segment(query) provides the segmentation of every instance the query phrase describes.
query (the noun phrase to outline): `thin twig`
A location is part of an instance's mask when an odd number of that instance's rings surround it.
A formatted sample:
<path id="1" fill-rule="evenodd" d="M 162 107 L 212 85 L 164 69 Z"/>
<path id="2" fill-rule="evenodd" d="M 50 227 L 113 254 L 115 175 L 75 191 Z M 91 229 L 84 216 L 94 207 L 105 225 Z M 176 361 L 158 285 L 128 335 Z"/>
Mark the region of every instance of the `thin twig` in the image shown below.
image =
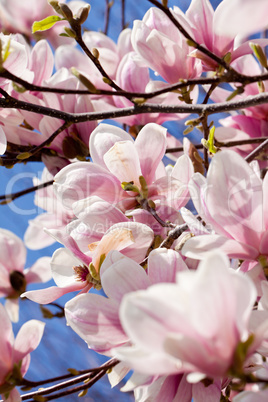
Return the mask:
<path id="1" fill-rule="evenodd" d="M 46 395 L 60 390 L 68 387 L 74 385 L 78 384 L 78 383 L 93 377 L 93 381 L 94 380 L 94 376 L 87 372 L 87 373 L 80 375 L 74 379 L 68 380 L 62 383 L 51 386 L 47 388 L 35 391 L 21 396 L 21 400 L 26 400 L 31 398 L 37 395 Z M 99 372 L 104 373 L 100 376 L 102 376 L 105 374 L 107 370 L 117 365 L 120 362 L 116 359 L 112 358 L 107 362 L 102 365 L 98 368 Z M 96 370 L 93 371 L 96 372 Z M 51 397 L 50 400 L 52 399 Z"/>
<path id="2" fill-rule="evenodd" d="M 170 9 L 166 7 L 161 3 L 156 0 L 147 0 L 151 3 L 163 11 L 170 20 L 175 25 L 185 38 L 189 40 L 193 45 L 193 46 L 218 64 L 223 67 L 228 71 L 231 71 L 236 76 L 236 72 L 225 61 L 217 56 L 213 53 L 195 41 L 196 40 L 192 37 L 190 35 L 182 26 L 174 16 L 170 10 Z"/>
<path id="3" fill-rule="evenodd" d="M 220 142 L 215 139 L 215 146 L 219 148 L 223 147 L 227 147 L 227 148 L 236 146 L 240 146 L 250 144 L 257 144 L 262 142 L 267 139 L 268 139 L 268 137 L 257 137 L 255 138 L 251 138 L 246 140 L 242 140 L 232 141 L 224 143 Z M 167 154 L 170 153 L 183 152 L 185 148 L 181 147 L 175 147 L 171 148 L 167 148 L 165 153 Z M 196 149 L 203 149 L 203 145 L 201 144 L 197 144 L 195 145 L 193 144 Z"/>
<path id="4" fill-rule="evenodd" d="M 15 193 L 3 195 L 0 196 L 0 200 L 5 200 L 1 202 L 0 201 L 0 205 L 2 205 L 10 202 L 22 196 L 38 190 L 49 186 L 53 184 L 54 180 L 50 180 L 50 181 L 45 182 L 38 185 L 34 186 L 31 187 Z"/>
<path id="5" fill-rule="evenodd" d="M 110 12 L 110 1 L 108 0 L 106 0 L 105 15 L 105 22 L 104 31 L 103 31 L 105 35 L 107 35 L 109 26 Z"/>
<path id="6" fill-rule="evenodd" d="M 268 148 L 268 139 L 267 139 L 253 151 L 244 159 L 249 163 L 255 159 L 259 154 L 267 148 Z"/>
<path id="7" fill-rule="evenodd" d="M 121 0 L 121 25 L 123 31 L 125 28 L 125 0 Z"/>

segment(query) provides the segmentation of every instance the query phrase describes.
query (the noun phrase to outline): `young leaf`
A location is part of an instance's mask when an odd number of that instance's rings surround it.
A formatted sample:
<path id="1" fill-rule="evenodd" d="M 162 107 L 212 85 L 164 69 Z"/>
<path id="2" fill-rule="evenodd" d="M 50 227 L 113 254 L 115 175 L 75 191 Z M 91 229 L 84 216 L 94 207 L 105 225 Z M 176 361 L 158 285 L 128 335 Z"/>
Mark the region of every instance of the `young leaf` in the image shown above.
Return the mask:
<path id="1" fill-rule="evenodd" d="M 38 31 L 44 31 L 49 29 L 54 26 L 57 22 L 62 20 L 64 19 L 60 17 L 55 15 L 52 15 L 40 21 L 35 21 L 33 24 L 32 29 L 32 33 L 34 33 Z"/>

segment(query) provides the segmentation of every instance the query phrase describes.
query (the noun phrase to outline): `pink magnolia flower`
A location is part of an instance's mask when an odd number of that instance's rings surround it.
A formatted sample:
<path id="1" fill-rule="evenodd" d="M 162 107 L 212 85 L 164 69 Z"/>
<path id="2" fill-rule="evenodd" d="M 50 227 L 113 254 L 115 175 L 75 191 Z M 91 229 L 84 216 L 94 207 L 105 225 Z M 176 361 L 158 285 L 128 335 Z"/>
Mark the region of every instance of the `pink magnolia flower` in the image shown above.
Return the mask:
<path id="1" fill-rule="evenodd" d="M 253 20 L 250 8 L 254 9 L 258 7 L 256 3 L 249 5 L 249 0 L 245 9 L 245 2 L 243 2 L 243 12 L 244 20 L 240 9 L 241 5 L 239 0 L 234 2 L 227 0 L 222 0 L 214 12 L 214 10 L 209 0 L 192 0 L 190 5 L 185 14 L 185 18 L 190 26 L 185 29 L 190 32 L 196 41 L 221 58 L 230 53 L 231 62 L 244 55 L 252 52 L 248 41 L 241 40 L 241 36 L 246 37 L 252 33 L 251 20 Z M 194 50 L 190 55 L 200 58 L 206 70 L 214 70 L 217 65 L 213 60 L 198 50 Z M 267 39 L 256 39 L 256 43 L 265 46 L 268 44 Z M 178 7 L 174 7 L 174 14 L 181 18 L 181 12 Z M 250 23 L 245 23 L 245 21 L 250 21 Z M 256 13 L 254 13 L 254 22 L 255 18 Z M 261 30 L 260 26 L 257 31 Z"/>
<path id="2" fill-rule="evenodd" d="M 248 36 L 254 33 L 261 31 L 267 27 L 267 20 L 265 16 L 268 10 L 268 3 L 264 0 L 257 0 L 253 2 L 250 0 L 225 0 L 218 6 L 219 12 L 218 10 L 219 17 L 218 15 L 217 25 L 215 26 L 216 32 L 220 35 L 223 31 L 227 35 L 231 36 L 239 34 L 243 36 Z M 251 17 L 254 15 L 254 18 Z"/>
<path id="3" fill-rule="evenodd" d="M 134 22 L 131 39 L 134 50 L 139 54 L 149 67 L 155 71 L 165 79 L 168 83 L 174 83 L 182 79 L 194 78 L 200 75 L 202 71 L 201 65 L 199 61 L 189 57 L 190 49 L 184 37 L 175 26 L 161 10 L 156 8 L 151 8 L 144 16 L 142 21 L 136 20 Z"/>
<path id="4" fill-rule="evenodd" d="M 190 183 L 190 192 L 197 211 L 204 221 L 214 229 L 216 234 L 196 236 L 188 240 L 183 247 L 182 251 L 185 256 L 201 259 L 207 251 L 217 248 L 222 249 L 229 257 L 250 260 L 261 260 L 268 257 L 268 200 L 268 175 L 262 181 L 242 157 L 233 151 L 221 151 L 214 156 L 209 168 L 207 179 L 196 172 Z"/>
<path id="5" fill-rule="evenodd" d="M 80 234 L 78 226 L 82 223 L 78 220 L 74 226 L 70 223 L 70 230 L 67 226 L 67 231 L 50 231 L 58 241 L 65 245 L 68 249 L 60 248 L 54 252 L 51 263 L 52 276 L 57 286 L 54 286 L 46 289 L 31 291 L 22 294 L 22 296 L 39 303 L 44 304 L 50 303 L 65 294 L 71 292 L 79 290 L 82 293 L 86 293 L 93 287 L 99 290 L 102 286 L 100 274 L 102 266 L 110 250 L 118 250 L 135 261 L 139 263 L 144 259 L 154 237 L 154 233 L 150 228 L 143 224 L 134 222 L 120 222 L 111 226 L 103 233 L 98 233 L 99 237 L 98 241 L 93 241 L 90 231 L 90 227 Z M 124 216 L 119 210 L 118 212 Z"/>
<path id="6" fill-rule="evenodd" d="M 25 1 L 15 0 L 0 0 L 0 9 L 1 29 L 13 33 L 21 33 L 29 37 L 33 37 L 32 32 L 32 26 L 35 21 L 39 21 L 51 15 L 56 14 L 53 8 L 49 4 L 47 0 L 29 0 Z M 49 30 L 45 32 L 45 35 L 41 32 L 33 36 L 39 38 L 44 36 L 49 40 L 54 47 L 56 47 L 64 43 L 70 43 L 71 38 L 65 38 L 59 35 L 64 31 L 64 27 L 68 27 L 68 22 L 62 20 Z M 68 2 L 68 5 L 72 10 L 74 14 L 83 6 L 87 5 L 87 3 L 80 0 L 78 1 L 72 1 Z M 61 3 L 65 3 L 65 0 L 62 0 Z"/>
<path id="7" fill-rule="evenodd" d="M 116 76 L 116 82 L 121 88 L 129 92 L 152 92 L 164 88 L 167 84 L 161 81 L 156 81 L 150 80 L 149 70 L 140 59 L 135 52 L 129 52 L 123 57 L 118 66 Z M 185 118 L 188 114 L 175 114 L 153 113 L 144 114 L 119 118 L 119 121 L 131 126 L 136 124 L 139 125 L 144 125 L 150 122 L 161 124 L 166 121 L 177 120 L 177 121 Z M 178 105 L 182 103 L 179 99 L 177 93 L 167 93 L 150 99 L 150 103 L 165 105 L 171 104 Z M 126 107 L 130 107 L 133 103 L 125 97 L 114 96 L 113 100 L 115 105 L 120 108 Z M 198 89 L 196 85 L 194 89 L 191 93 L 191 98 L 194 104 L 196 103 L 198 95 Z"/>
<path id="8" fill-rule="evenodd" d="M 55 239 L 46 232 L 45 233 L 44 228 L 49 229 L 56 229 L 65 228 L 65 226 L 75 218 L 73 211 L 64 207 L 60 201 L 56 196 L 52 186 L 49 186 L 36 191 L 34 201 L 35 205 L 46 211 L 37 215 L 33 220 L 29 220 L 28 224 L 29 224 L 24 236 L 24 243 L 29 249 L 36 250 L 46 247 L 54 243 Z M 53 180 L 53 176 L 49 173 L 47 169 L 45 168 L 42 174 L 41 180 L 34 178 L 33 185 L 35 186 L 48 181 Z"/>
<path id="9" fill-rule="evenodd" d="M 0 281 L 0 297 L 5 297 L 6 299 L 5 306 L 10 317 L 14 322 L 18 321 L 19 307 L 18 301 L 20 296 L 25 290 L 27 285 L 31 283 L 42 282 L 46 282 L 51 279 L 50 266 L 50 257 L 42 257 L 37 260 L 32 267 L 24 270 L 24 267 L 26 259 L 26 249 L 21 239 L 8 230 L 0 229 Z"/>
<path id="10" fill-rule="evenodd" d="M 185 155 L 179 159 L 169 175 L 167 173 L 162 162 L 166 147 L 166 129 L 153 123 L 150 123 L 143 127 L 134 143 L 131 136 L 120 128 L 105 124 L 99 125 L 91 135 L 89 147 L 93 163 L 78 163 L 65 167 L 56 175 L 54 187 L 57 194 L 65 205 L 71 207 L 75 201 L 95 195 L 125 211 L 134 208 L 139 205 L 136 199 L 138 191 L 126 191 L 122 190 L 122 184 L 131 182 L 141 192 L 140 175 L 144 177 L 148 187 L 148 198 L 153 200 L 156 204 L 160 202 L 173 208 L 177 209 L 186 204 L 188 197 L 188 182 L 193 172 L 192 164 L 189 158 Z"/>
<path id="11" fill-rule="evenodd" d="M 242 114 L 238 114 L 219 120 L 222 126 L 216 128 L 215 133 L 215 137 L 218 141 L 223 142 L 246 140 L 251 138 L 253 139 L 257 137 L 268 137 L 268 129 L 267 120 L 256 118 L 252 116 Z M 240 145 L 233 148 L 242 156 L 245 157 L 256 148 L 260 144 L 249 144 L 245 145 Z M 263 164 L 266 162 L 262 162 L 262 166 Z"/>
<path id="12" fill-rule="evenodd" d="M 0 304 L 0 320 L 1 324 L 0 339 L 0 393 L 6 402 L 19 402 L 21 399 L 18 390 L 14 388 L 16 384 L 19 385 L 19 377 L 23 378 L 27 371 L 30 363 L 30 353 L 38 347 L 43 334 L 45 324 L 40 321 L 35 320 L 31 320 L 25 323 L 20 329 L 15 340 L 11 323 L 5 308 Z"/>
<path id="13" fill-rule="evenodd" d="M 249 336 L 249 318 L 256 299 L 256 290 L 250 279 L 244 275 L 229 269 L 229 260 L 222 253 L 212 252 L 200 264 L 197 271 L 180 272 L 177 276 L 177 284 L 156 284 L 145 290 L 137 291 L 126 295 L 122 301 L 120 308 L 120 321 L 133 346 L 114 349 L 115 356 L 136 371 L 150 375 L 172 375 L 185 372 L 189 374 L 186 379 L 191 382 L 197 382 L 206 377 L 217 379 L 226 376 L 229 369 L 235 366 L 234 353 L 239 344 L 246 341 Z"/>
<path id="14" fill-rule="evenodd" d="M 103 289 L 107 297 L 94 294 L 88 294 L 82 295 L 71 300 L 65 305 L 65 310 L 67 322 L 75 332 L 87 342 L 89 347 L 99 352 L 107 355 L 111 355 L 111 349 L 116 346 L 119 346 L 128 342 L 128 336 L 121 326 L 118 313 L 121 302 L 125 294 L 141 289 L 145 289 L 152 284 L 162 282 L 175 282 L 176 272 L 189 269 L 175 250 L 157 249 L 150 253 L 148 259 L 148 274 L 138 263 L 116 251 L 111 251 L 104 262 L 100 272 Z M 102 320 L 98 319 L 102 316 Z"/>
<path id="15" fill-rule="evenodd" d="M 133 49 L 130 41 L 131 29 L 125 29 L 120 33 L 117 44 L 110 38 L 106 35 L 100 32 L 88 31 L 83 34 L 83 39 L 88 48 L 91 49 L 96 48 L 99 53 L 99 59 L 101 64 L 111 79 L 115 80 L 118 65 L 123 56 L 129 52 L 133 51 Z M 64 45 L 57 48 L 55 54 L 55 63 L 57 70 L 64 68 L 70 69 L 74 67 L 91 81 L 98 89 L 111 89 L 108 85 L 103 82 L 102 76 L 92 61 L 87 56 L 77 49 L 70 45 Z M 111 97 L 103 97 L 108 104 L 113 104 Z M 94 100 L 94 94 L 90 97 Z M 98 95 L 96 99 L 100 99 Z"/>

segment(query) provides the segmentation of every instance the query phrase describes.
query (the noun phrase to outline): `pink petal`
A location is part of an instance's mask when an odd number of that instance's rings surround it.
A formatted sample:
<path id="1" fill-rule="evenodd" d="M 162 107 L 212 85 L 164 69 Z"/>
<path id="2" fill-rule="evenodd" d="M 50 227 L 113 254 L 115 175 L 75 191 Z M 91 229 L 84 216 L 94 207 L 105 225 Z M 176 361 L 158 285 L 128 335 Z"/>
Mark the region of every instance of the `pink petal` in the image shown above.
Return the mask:
<path id="1" fill-rule="evenodd" d="M 181 271 L 188 270 L 187 266 L 181 257 L 179 253 L 174 250 L 170 249 L 157 249 L 152 251 L 149 255 L 148 262 L 148 275 L 152 283 L 152 284 L 164 282 L 171 282 L 171 283 L 176 281 L 176 274 Z"/>
<path id="2" fill-rule="evenodd" d="M 263 206 L 264 222 L 265 228 L 268 229 L 268 193 L 268 178 L 267 174 L 266 174 L 263 181 Z"/>
<path id="3" fill-rule="evenodd" d="M 145 271 L 142 267 L 132 260 L 126 257 L 124 257 L 116 262 L 107 269 L 105 271 L 101 276 L 101 280 L 103 289 L 108 297 L 115 300 L 119 303 L 124 295 L 130 292 L 138 290 L 145 289 L 150 285 L 150 281 Z"/>
<path id="4" fill-rule="evenodd" d="M 120 183 L 125 182 L 129 182 L 133 181 L 136 186 L 140 187 L 139 182 L 139 176 L 141 176 L 141 171 L 138 153 L 134 145 L 129 141 L 121 141 L 115 143 L 115 145 L 106 152 L 103 158 L 106 165 L 110 172 L 116 177 L 117 177 Z"/>
<path id="5" fill-rule="evenodd" d="M 222 236 L 216 235 L 201 235 L 193 237 L 186 242 L 182 249 L 182 254 L 188 257 L 193 258 L 202 259 L 208 251 L 213 250 L 219 249 L 226 253 L 229 257 L 243 259 L 255 259 L 258 257 L 259 251 L 249 245 L 242 243 L 236 241 Z"/>
<path id="6" fill-rule="evenodd" d="M 5 306 L 6 310 L 11 321 L 15 323 L 18 322 L 19 318 L 19 300 L 17 299 L 6 299 Z"/>
<path id="7" fill-rule="evenodd" d="M 70 250 L 63 248 L 58 248 L 53 254 L 51 261 L 51 269 L 53 278 L 58 287 L 64 288 L 78 284 L 75 280 L 75 273 L 73 269 L 74 266 L 81 266 L 82 264 L 80 260 L 74 256 Z"/>
<path id="8" fill-rule="evenodd" d="M 122 189 L 119 180 L 105 169 L 98 165 L 92 163 L 78 162 L 77 163 L 69 165 L 62 169 L 55 177 L 55 181 L 54 186 L 57 196 L 61 199 L 64 206 L 71 208 L 74 202 L 88 197 L 89 196 L 96 195 L 105 200 L 113 204 L 117 203 L 119 199 L 127 197 Z"/>
<path id="9" fill-rule="evenodd" d="M 27 248 L 34 250 L 38 250 L 45 247 L 49 246 L 55 243 L 55 239 L 43 230 L 45 229 L 55 228 L 57 218 L 54 214 L 44 213 L 37 216 L 32 220 L 27 221 L 29 225 L 26 231 L 24 237 L 24 242 Z"/>
<path id="10" fill-rule="evenodd" d="M 31 283 L 40 282 L 46 282 L 50 280 L 51 278 L 51 266 L 50 268 L 51 258 L 49 257 L 41 257 L 36 261 L 32 267 L 24 271 L 24 273 L 27 284 Z"/>
<path id="11" fill-rule="evenodd" d="M 33 301 L 40 304 L 48 304 L 54 301 L 64 295 L 68 293 L 81 290 L 82 287 L 84 287 L 82 283 L 78 283 L 62 288 L 61 288 L 54 286 L 44 289 L 35 290 L 26 292 L 21 295 L 22 298 L 25 297 L 32 301 Z"/>
<path id="12" fill-rule="evenodd" d="M 1 125 L 0 128 L 0 155 L 4 154 L 6 150 L 7 142 L 6 136 L 4 131 Z"/>
<path id="13" fill-rule="evenodd" d="M 121 251 L 125 255 L 130 258 L 139 263 L 144 259 L 149 248 L 153 240 L 154 236 L 154 232 L 146 225 L 139 223 L 128 221 L 130 222 L 122 222 L 114 225 L 110 228 L 108 232 L 117 228 L 126 228 L 130 230 L 132 234 L 134 241 L 133 243 Z"/>
<path id="14" fill-rule="evenodd" d="M 12 356 L 13 352 L 12 350 L 12 346 L 14 339 L 11 322 L 5 309 L 3 305 L 0 303 L 0 318 L 1 322 L 0 341 L 0 383 L 2 383 L 8 371 L 12 369 Z"/>
<path id="15" fill-rule="evenodd" d="M 248 36 L 253 33 L 259 32 L 267 27 L 267 20 L 265 17 L 267 14 L 267 4 L 266 0 L 256 0 L 253 2 L 250 0 L 223 0 L 217 8 L 215 14 L 215 30 L 217 34 L 227 36 L 233 37 L 238 34 L 244 37 Z M 253 14 L 255 18 L 252 18 Z"/>
<path id="16" fill-rule="evenodd" d="M 26 259 L 26 249 L 21 239 L 10 231 L 4 229 L 0 229 L 0 263 L 6 268 L 9 273 L 14 270 L 21 271 L 23 270 Z"/>
<path id="17" fill-rule="evenodd" d="M 43 335 L 44 328 L 45 324 L 43 322 L 35 320 L 30 320 L 24 324 L 20 329 L 16 337 L 14 344 L 14 362 L 17 363 L 21 360 L 28 354 L 35 350 L 39 344 Z"/>
<path id="18" fill-rule="evenodd" d="M 165 153 L 166 147 L 166 134 L 167 130 L 161 126 L 157 124 L 153 123 L 149 123 L 141 129 L 135 143 L 135 147 L 138 153 L 140 162 L 141 171 L 147 183 L 150 184 L 153 180 L 155 176 L 155 172 Z"/>
<path id="19" fill-rule="evenodd" d="M 66 303 L 65 308 L 66 318 L 67 322 L 78 335 L 87 342 L 89 347 L 101 353 L 108 351 L 112 347 L 120 345 L 126 342 L 128 338 L 126 336 L 121 326 L 118 315 L 118 306 L 116 302 L 99 295 L 91 294 L 85 294 L 75 298 Z"/>
<path id="20" fill-rule="evenodd" d="M 210 214 L 220 226 L 229 233 L 228 237 L 232 237 L 238 241 L 248 244 L 258 249 L 261 234 L 263 230 L 262 201 L 262 182 L 252 170 L 242 157 L 233 151 L 224 151 L 215 155 L 209 169 L 207 177 L 207 187 L 205 195 L 205 200 L 206 206 Z"/>
<path id="21" fill-rule="evenodd" d="M 105 168 L 106 168 L 106 164 L 104 163 L 103 158 L 105 154 L 116 142 L 121 141 L 127 141 L 134 142 L 131 136 L 123 130 L 118 127 L 102 123 L 91 133 L 89 145 L 90 149 L 90 154 L 93 162 Z"/>
<path id="22" fill-rule="evenodd" d="M 113 224 L 118 223 L 124 221 L 130 221 L 118 208 L 96 196 L 92 196 L 85 199 L 81 200 L 77 202 L 73 205 L 73 209 L 76 216 L 92 230 L 98 229 L 99 231 L 101 228 L 104 234 Z"/>
<path id="23" fill-rule="evenodd" d="M 30 58 L 29 69 L 33 71 L 35 75 L 34 78 L 34 83 L 37 85 L 41 85 L 44 80 L 49 79 L 53 71 L 54 59 L 52 51 L 48 44 L 47 40 L 39 40 L 33 48 Z"/>

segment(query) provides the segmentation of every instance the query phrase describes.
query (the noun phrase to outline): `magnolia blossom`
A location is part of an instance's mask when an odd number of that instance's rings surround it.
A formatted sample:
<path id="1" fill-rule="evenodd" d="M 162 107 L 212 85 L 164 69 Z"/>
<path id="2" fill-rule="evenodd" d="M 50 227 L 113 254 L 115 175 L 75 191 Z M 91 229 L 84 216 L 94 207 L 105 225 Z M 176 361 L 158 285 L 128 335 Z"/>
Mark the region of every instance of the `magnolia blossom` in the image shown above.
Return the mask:
<path id="1" fill-rule="evenodd" d="M 186 378 L 191 382 L 196 382 L 205 377 L 216 379 L 225 376 L 231 367 L 236 371 L 234 355 L 236 348 L 249 337 L 249 320 L 256 297 L 256 291 L 254 285 L 247 276 L 228 269 L 229 261 L 224 255 L 215 251 L 207 256 L 200 264 L 197 270 L 178 273 L 176 284 L 156 284 L 143 291 L 137 291 L 125 296 L 120 307 L 120 318 L 121 324 L 133 345 L 129 347 L 114 349 L 115 356 L 137 372 L 153 375 L 173 375 L 177 373 L 192 373 Z"/>
<path id="2" fill-rule="evenodd" d="M 49 186 L 36 191 L 34 201 L 36 206 L 46 211 L 38 215 L 34 219 L 29 221 L 29 225 L 25 233 L 24 238 L 25 245 L 30 249 L 34 250 L 49 246 L 55 242 L 54 238 L 44 231 L 44 228 L 48 229 L 52 228 L 55 229 L 64 228 L 75 216 L 72 210 L 65 208 L 56 196 L 52 186 Z M 46 167 L 43 171 L 41 180 L 34 178 L 33 183 L 35 186 L 48 181 L 53 180 L 53 176 L 49 173 Z"/>
<path id="3" fill-rule="evenodd" d="M 230 257 L 248 260 L 259 260 L 265 263 L 268 253 L 268 175 L 262 180 L 251 168 L 243 158 L 233 151 L 221 151 L 214 156 L 210 165 L 206 179 L 198 173 L 194 174 L 190 184 L 190 193 L 198 213 L 206 223 L 214 230 L 216 234 L 196 236 L 188 240 L 183 247 L 182 251 L 185 256 L 201 259 L 207 251 L 217 248 L 227 253 Z"/>
<path id="4" fill-rule="evenodd" d="M 43 334 L 45 324 L 36 320 L 31 320 L 22 325 L 15 339 L 12 329 L 12 325 L 4 307 L 0 303 L 0 320 L 1 324 L 0 339 L 0 393 L 6 402 L 17 402 L 21 401 L 19 393 L 14 387 L 20 384 L 20 380 L 23 378 L 27 371 L 30 363 L 30 353 L 38 347 Z"/>
<path id="5" fill-rule="evenodd" d="M 193 58 L 189 57 L 190 49 L 181 33 L 169 19 L 164 12 L 157 8 L 151 8 L 144 16 L 142 21 L 136 20 L 134 22 L 131 39 L 133 47 L 136 52 L 146 63 L 146 64 L 164 78 L 168 83 L 174 83 L 181 79 L 186 79 L 193 78 L 201 74 L 202 68 L 201 63 Z"/>
<path id="6" fill-rule="evenodd" d="M 122 59 L 117 69 L 116 80 L 117 84 L 123 89 L 130 92 L 152 92 L 163 89 L 167 84 L 161 81 L 150 80 L 149 69 L 140 59 L 135 52 L 128 52 Z M 133 116 L 128 116 L 120 118 L 118 120 L 131 126 L 136 124 L 139 125 L 144 125 L 150 122 L 161 124 L 166 121 L 177 120 L 177 121 L 185 118 L 188 114 L 179 114 L 151 113 L 141 114 Z M 171 104 L 178 105 L 182 103 L 179 98 L 177 93 L 167 93 L 152 98 L 149 102 L 158 105 L 166 105 Z M 118 107 L 129 107 L 133 104 L 131 101 L 124 97 L 113 96 L 114 103 Z M 190 95 L 192 102 L 196 103 L 198 95 L 198 89 L 196 85 Z"/>
<path id="7" fill-rule="evenodd" d="M 117 251 L 111 251 L 107 256 L 102 266 L 100 273 L 103 289 L 107 297 L 94 294 L 87 294 L 81 295 L 69 301 L 65 306 L 65 311 L 67 322 L 78 335 L 87 342 L 88 346 L 93 349 L 108 356 L 112 355 L 111 349 L 115 347 L 128 344 L 128 336 L 120 324 L 119 315 L 120 304 L 125 294 L 138 290 L 147 288 L 153 284 L 162 282 L 173 283 L 177 272 L 189 270 L 178 253 L 173 250 L 163 249 L 155 249 L 149 255 L 147 272 L 138 264 Z M 130 369 L 123 364 L 119 364 L 113 370 L 109 377 L 112 386 L 117 385 Z M 133 377 L 126 387 L 125 391 L 135 388 L 143 384 L 154 383 L 156 379 L 155 376 L 149 379 L 144 375 L 138 382 Z"/>
<path id="8" fill-rule="evenodd" d="M 247 12 L 247 18 L 241 17 L 241 8 L 244 10 L 246 2 L 243 2 L 243 8 L 239 0 L 234 2 L 230 0 L 222 0 L 214 12 L 214 10 L 209 0 L 192 0 L 190 5 L 183 18 L 182 13 L 178 7 L 174 7 L 174 13 L 187 31 L 196 41 L 221 58 L 228 55 L 227 62 L 232 62 L 245 54 L 252 53 L 252 50 L 249 45 L 249 41 L 241 40 L 250 35 L 252 31 L 251 21 L 256 19 L 251 18 L 246 24 L 245 22 L 251 14 Z M 214 70 L 218 64 L 209 57 L 198 50 L 193 50 L 190 55 L 201 59 L 205 70 Z M 267 39 L 256 39 L 253 41 L 265 47 L 268 43 Z M 252 8 L 258 8 L 257 3 L 250 3 Z M 256 31 L 262 30 L 260 25 Z"/>
<path id="9" fill-rule="evenodd" d="M 27 285 L 31 283 L 42 282 L 46 282 L 51 279 L 50 264 L 50 257 L 42 257 L 37 260 L 32 267 L 24 270 L 26 259 L 26 249 L 22 240 L 13 233 L 7 230 L 0 229 L 0 278 L 1 282 L 0 287 L 0 297 L 5 297 L 6 299 L 5 306 L 10 317 L 14 322 L 18 321 L 19 306 L 18 301 L 20 296 L 25 290 Z"/>
<path id="10" fill-rule="evenodd" d="M 143 260 L 153 240 L 154 235 L 152 230 L 144 224 L 133 222 L 120 222 L 109 227 L 109 229 L 100 235 L 98 241 L 92 241 L 94 238 L 94 233 L 91 237 L 90 228 L 86 228 L 79 232 L 79 227 L 70 226 L 73 233 L 68 234 L 69 229 L 62 231 L 50 231 L 58 241 L 65 245 L 68 249 L 60 248 L 54 252 L 51 263 L 52 275 L 57 287 L 54 286 L 46 289 L 25 292 L 22 296 L 39 303 L 46 304 L 51 302 L 67 293 L 79 290 L 82 294 L 88 292 L 92 286 L 98 289 L 102 287 L 100 272 L 107 255 L 112 250 L 118 250 L 138 262 Z M 77 225 L 81 225 L 80 220 Z M 85 251 L 85 244 L 87 249 Z"/>
<path id="11" fill-rule="evenodd" d="M 148 190 L 147 198 L 153 200 L 156 204 L 160 203 L 177 209 L 186 204 L 188 200 L 188 182 L 193 173 L 193 166 L 188 156 L 184 155 L 177 161 L 169 176 L 167 173 L 162 162 L 166 147 L 166 129 L 154 123 L 150 123 L 142 128 L 135 142 L 129 134 L 117 127 L 105 124 L 101 124 L 91 133 L 89 145 L 92 163 L 79 163 L 63 168 L 55 177 L 54 187 L 58 197 L 62 199 L 63 205 L 71 207 L 75 201 L 95 195 L 125 211 L 140 206 L 136 198 L 141 191 L 147 191 L 141 186 L 140 175 L 144 177 Z"/>
<path id="12" fill-rule="evenodd" d="M 32 26 L 35 21 L 39 21 L 51 15 L 56 14 L 53 8 L 49 4 L 47 0 L 29 0 L 25 1 L 15 0 L 0 0 L 0 9 L 1 29 L 10 32 L 19 32 L 29 37 L 32 37 Z M 54 47 L 56 47 L 64 43 L 69 43 L 72 39 L 59 36 L 68 25 L 67 21 L 61 21 L 45 33 L 45 37 L 49 40 Z M 87 5 L 87 3 L 83 1 L 79 0 L 77 1 L 69 1 L 68 5 L 74 14 L 82 7 Z M 38 34 L 33 36 L 37 38 L 44 37 L 43 33 L 38 32 Z M 61 3 L 65 3 L 65 0 L 62 0 Z"/>

